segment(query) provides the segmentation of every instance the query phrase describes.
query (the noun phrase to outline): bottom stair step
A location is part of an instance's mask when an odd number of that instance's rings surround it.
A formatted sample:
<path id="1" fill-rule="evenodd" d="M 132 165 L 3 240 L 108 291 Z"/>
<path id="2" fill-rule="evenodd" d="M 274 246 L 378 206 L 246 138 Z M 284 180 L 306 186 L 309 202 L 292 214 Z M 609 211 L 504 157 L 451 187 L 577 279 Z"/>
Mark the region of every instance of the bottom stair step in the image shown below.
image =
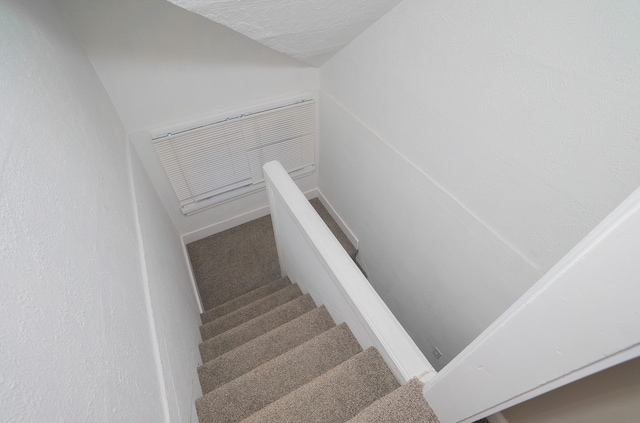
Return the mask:
<path id="1" fill-rule="evenodd" d="M 425 400 L 422 394 L 423 384 L 415 378 L 408 382 L 408 383 L 373 403 L 348 422 L 351 423 L 394 423 L 398 422 L 409 423 L 439 423 L 438 418 Z"/>
<path id="2" fill-rule="evenodd" d="M 238 422 L 324 373 L 362 351 L 360 346 L 349 329 L 345 324 L 341 324 L 264 364 L 250 372 L 218 388 L 196 401 L 199 423 L 233 423 Z"/>
<path id="3" fill-rule="evenodd" d="M 296 423 L 300 422 L 311 423 L 335 423 L 346 422 L 367 406 L 400 386 L 376 350 L 369 348 L 298 389 L 283 397 L 242 421 L 244 423 Z"/>
<path id="4" fill-rule="evenodd" d="M 214 359 L 198 367 L 198 373 L 203 394 L 207 393 L 282 354 L 290 349 L 298 346 L 336 325 L 324 307 L 320 307 L 309 312 Z"/>

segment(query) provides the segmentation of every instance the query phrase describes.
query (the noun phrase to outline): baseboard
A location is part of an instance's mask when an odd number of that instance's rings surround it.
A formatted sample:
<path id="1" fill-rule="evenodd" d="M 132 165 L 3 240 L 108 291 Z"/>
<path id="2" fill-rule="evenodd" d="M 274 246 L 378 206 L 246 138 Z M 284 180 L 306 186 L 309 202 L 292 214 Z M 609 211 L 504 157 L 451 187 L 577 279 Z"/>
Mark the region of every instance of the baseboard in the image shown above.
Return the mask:
<path id="1" fill-rule="evenodd" d="M 264 206 L 259 208 L 224 220 L 190 232 L 183 235 L 182 238 L 184 244 L 188 244 L 234 227 L 270 214 L 268 206 Z"/>
<path id="2" fill-rule="evenodd" d="M 207 237 L 234 227 L 265 216 L 270 213 L 268 204 L 264 206 L 238 215 L 187 233 L 182 235 L 182 240 L 185 245 L 190 243 Z M 319 190 L 314 188 L 304 193 L 306 199 L 318 198 Z"/>
<path id="3" fill-rule="evenodd" d="M 318 195 L 317 196 L 320 201 L 327 210 L 331 216 L 337 223 L 340 228 L 344 233 L 357 250 L 359 249 L 359 241 L 353 232 L 339 215 L 333 207 L 319 189 L 317 191 Z"/>
<path id="4" fill-rule="evenodd" d="M 198 289 L 193 270 L 186 246 L 183 238 L 182 248 L 184 257 L 187 267 L 190 280 L 194 294 L 196 304 L 200 313 L 203 313 L 204 311 L 203 303 Z"/>
<path id="5" fill-rule="evenodd" d="M 502 413 L 497 413 L 493 415 L 487 417 L 487 420 L 491 423 L 509 423 L 509 422 L 504 416 Z"/>

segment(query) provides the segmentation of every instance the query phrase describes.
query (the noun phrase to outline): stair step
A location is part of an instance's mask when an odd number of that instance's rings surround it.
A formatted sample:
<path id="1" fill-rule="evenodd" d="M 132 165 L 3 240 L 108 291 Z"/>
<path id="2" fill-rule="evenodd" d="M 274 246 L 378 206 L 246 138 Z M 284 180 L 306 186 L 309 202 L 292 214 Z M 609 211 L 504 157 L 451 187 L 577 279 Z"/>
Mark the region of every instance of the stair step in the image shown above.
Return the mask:
<path id="1" fill-rule="evenodd" d="M 224 316 L 200 326 L 200 330 L 203 341 L 220 334 L 250 320 L 302 295 L 298 285 L 290 285 L 278 291 L 258 300 Z"/>
<path id="2" fill-rule="evenodd" d="M 228 383 L 214 390 L 196 401 L 196 407 L 200 423 L 236 423 L 256 412 L 285 395 L 316 378 L 363 350 L 347 326 L 343 324 L 325 332 Z"/>
<path id="3" fill-rule="evenodd" d="M 406 384 L 371 404 L 347 423 L 392 423 L 396 422 L 413 423 L 439 423 L 438 418 L 425 400 L 422 394 L 423 384 L 416 379 L 412 379 Z"/>
<path id="4" fill-rule="evenodd" d="M 316 306 L 312 298 L 308 294 L 297 298 L 253 319 L 223 333 L 207 340 L 199 345 L 200 352 L 203 364 L 251 340 L 272 330 L 316 308 Z"/>
<path id="5" fill-rule="evenodd" d="M 198 367 L 198 373 L 203 393 L 207 393 L 257 367 L 295 347 L 302 344 L 323 332 L 332 328 L 336 325 L 324 307 L 320 307 L 307 313 L 216 358 Z"/>
<path id="6" fill-rule="evenodd" d="M 287 395 L 274 402 L 242 421 L 244 423 L 285 423 L 290 422 L 321 423 L 330 422 L 335 423 L 346 422 L 372 403 L 400 386 L 399 385 L 379 354 L 374 348 L 369 348 Z"/>
<path id="7" fill-rule="evenodd" d="M 285 277 L 248 292 L 234 299 L 216 307 L 208 310 L 201 314 L 201 320 L 203 324 L 207 323 L 232 312 L 255 301 L 256 301 L 290 285 L 291 283 L 288 278 Z"/>

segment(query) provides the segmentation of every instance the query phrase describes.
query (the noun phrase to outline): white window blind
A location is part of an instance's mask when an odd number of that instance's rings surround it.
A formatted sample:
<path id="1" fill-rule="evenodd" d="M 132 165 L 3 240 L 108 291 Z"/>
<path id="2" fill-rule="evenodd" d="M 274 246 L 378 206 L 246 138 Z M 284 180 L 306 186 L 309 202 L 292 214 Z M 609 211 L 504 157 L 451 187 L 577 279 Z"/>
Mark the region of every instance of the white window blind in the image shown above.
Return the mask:
<path id="1" fill-rule="evenodd" d="M 251 191 L 250 187 L 260 188 L 264 179 L 262 167 L 267 161 L 278 160 L 289 173 L 306 169 L 309 173 L 314 170 L 315 118 L 315 103 L 312 99 L 306 101 L 227 119 L 221 122 L 207 124 L 155 137 L 154 146 L 179 201 L 184 215 L 201 208 L 199 203 L 211 203 L 211 199 L 222 194 L 236 191 Z"/>

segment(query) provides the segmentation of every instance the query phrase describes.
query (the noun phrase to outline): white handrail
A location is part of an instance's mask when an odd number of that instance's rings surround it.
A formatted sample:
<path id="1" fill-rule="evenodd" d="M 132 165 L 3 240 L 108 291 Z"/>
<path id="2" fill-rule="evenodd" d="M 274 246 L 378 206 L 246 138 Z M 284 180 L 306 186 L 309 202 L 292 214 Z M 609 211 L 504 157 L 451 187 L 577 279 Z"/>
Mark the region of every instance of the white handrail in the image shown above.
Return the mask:
<path id="1" fill-rule="evenodd" d="M 425 380 L 433 376 L 436 372 L 349 256 L 336 239 L 281 165 L 277 162 L 270 162 L 264 165 L 264 171 L 282 274 L 301 286 L 302 292 L 309 292 L 318 305 L 324 305 L 337 323 L 346 322 L 363 347 L 375 346 L 398 379 L 403 383 L 414 377 L 421 377 Z"/>
<path id="2" fill-rule="evenodd" d="M 424 395 L 442 423 L 457 422 L 470 422 L 640 355 L 640 189 L 635 192 L 471 344 L 451 362 L 425 387 Z"/>

